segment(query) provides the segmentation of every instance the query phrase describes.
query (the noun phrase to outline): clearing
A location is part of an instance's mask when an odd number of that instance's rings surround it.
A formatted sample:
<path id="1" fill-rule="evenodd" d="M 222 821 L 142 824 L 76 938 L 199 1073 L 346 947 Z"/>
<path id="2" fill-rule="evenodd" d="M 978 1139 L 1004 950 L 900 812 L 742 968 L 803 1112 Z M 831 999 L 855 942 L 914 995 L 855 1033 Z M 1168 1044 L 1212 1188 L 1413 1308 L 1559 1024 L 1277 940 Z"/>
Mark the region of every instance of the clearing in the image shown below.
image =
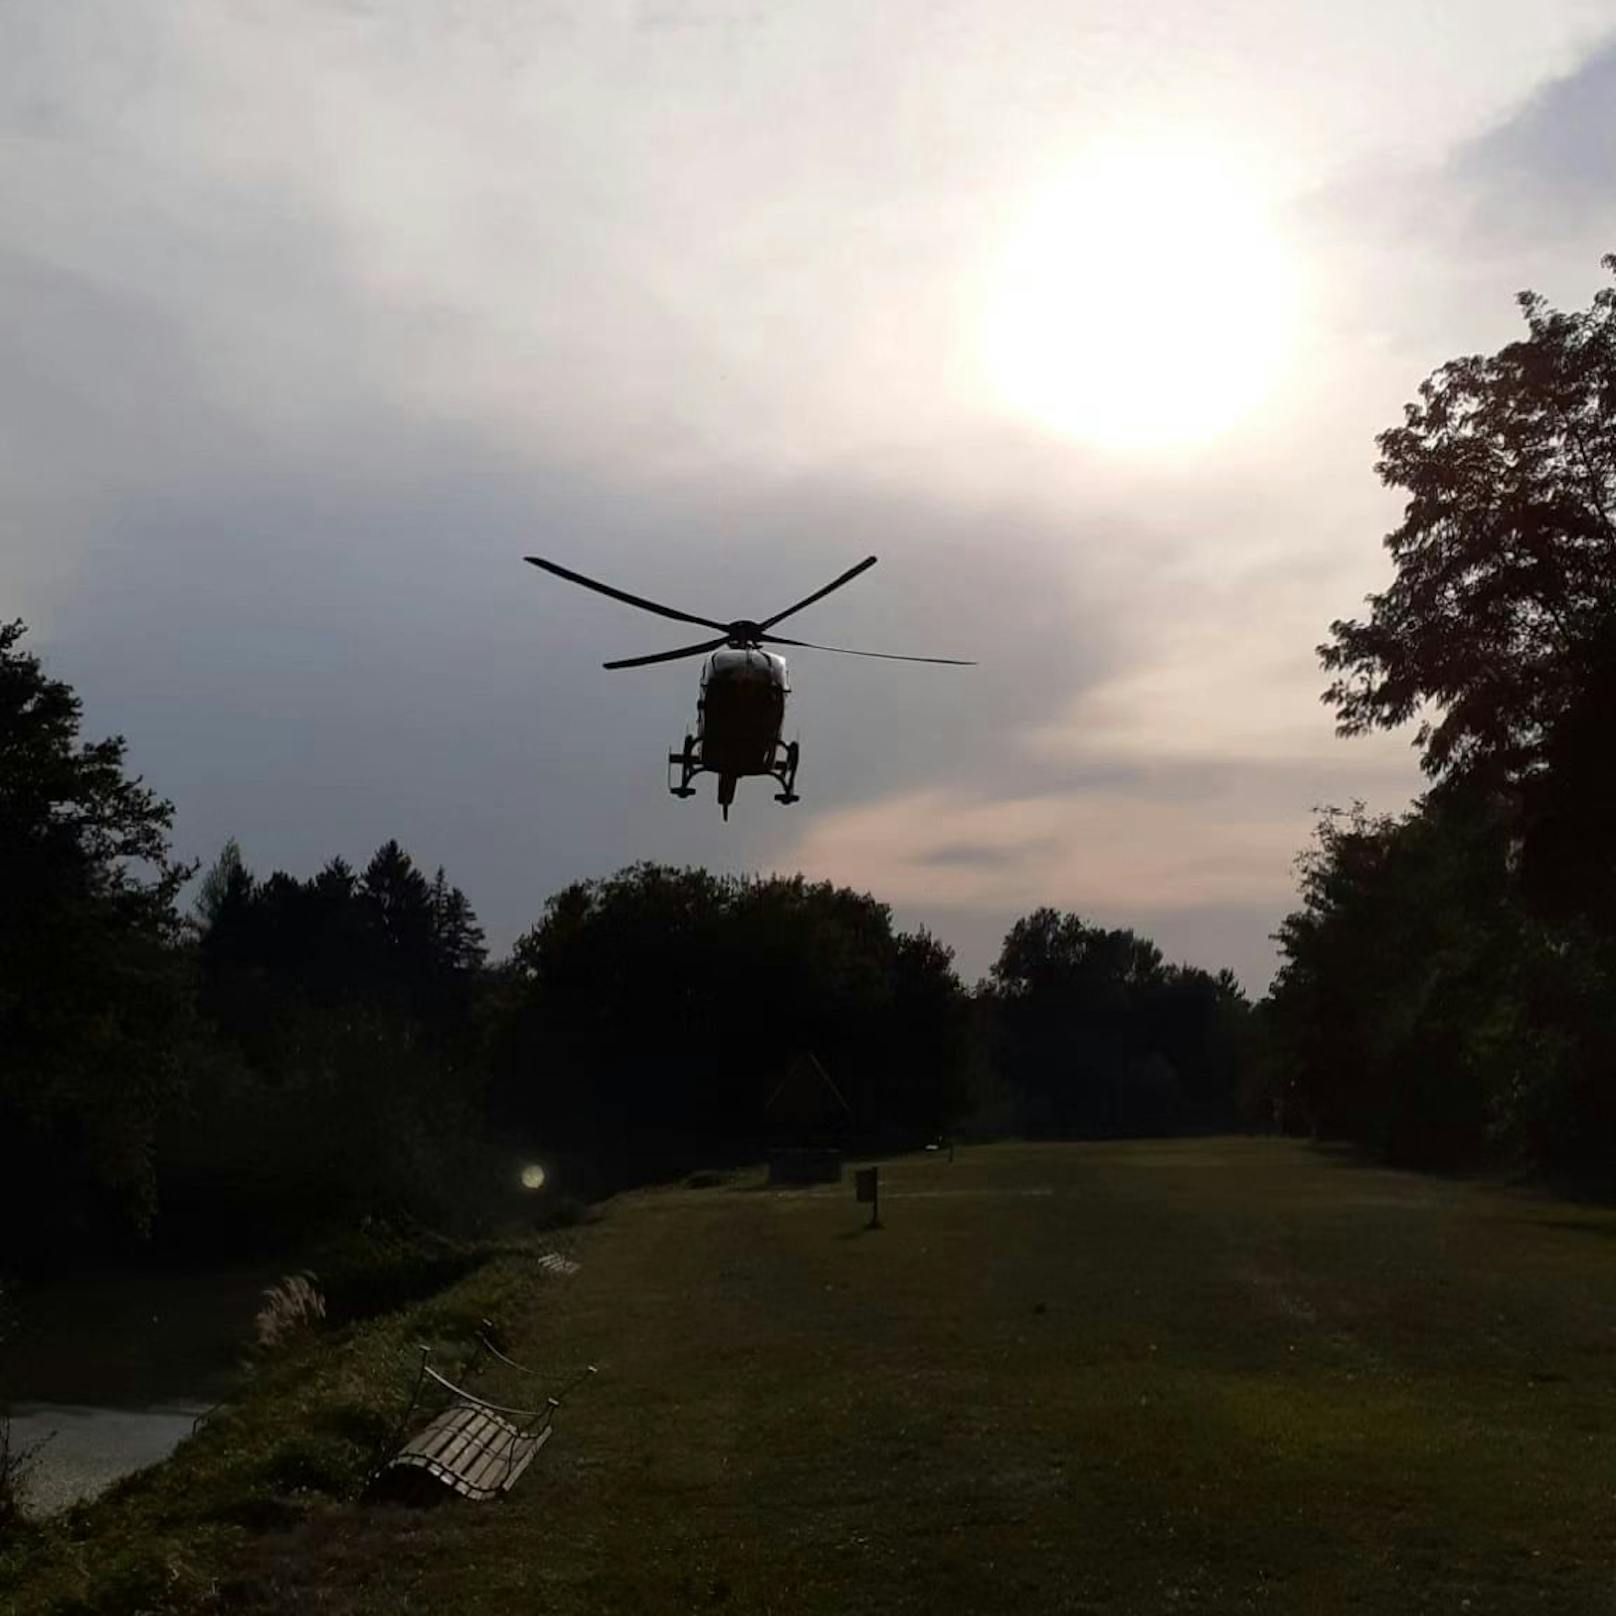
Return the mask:
<path id="1" fill-rule="evenodd" d="M 626 1194 L 565 1241 L 577 1272 L 542 1273 L 535 1248 L 499 1259 L 446 1294 L 274 1369 L 241 1409 L 45 1542 L 0 1610 L 397 1613 L 957 1612 L 1600 1613 L 1616 1610 L 1616 1213 L 1500 1187 L 1380 1171 L 1288 1140 L 998 1146 L 901 1159 L 882 1167 L 884 1230 L 869 1232 L 850 1185 L 768 1193 L 758 1178 Z M 510 1322 L 509 1350 L 558 1382 L 591 1360 L 601 1372 L 560 1410 L 555 1437 L 504 1501 L 416 1510 L 333 1502 L 410 1382 L 415 1336 L 470 1328 L 482 1311 Z M 516 1402 L 523 1387 L 494 1378 L 487 1394 Z"/>
<path id="2" fill-rule="evenodd" d="M 904 1159 L 882 1168 L 884 1230 L 867 1233 L 850 1187 L 767 1193 L 754 1183 L 628 1194 L 576 1242 L 582 1271 L 554 1282 L 515 1355 L 558 1372 L 592 1359 L 601 1373 L 559 1416 L 557 1438 L 504 1503 L 415 1513 L 340 1508 L 259 1545 L 252 1581 L 266 1608 L 387 1612 L 824 1611 L 1610 1611 L 1615 1594 L 1616 1215 L 1505 1189 L 1380 1171 L 1276 1139 L 1103 1145 L 1006 1145 Z"/>

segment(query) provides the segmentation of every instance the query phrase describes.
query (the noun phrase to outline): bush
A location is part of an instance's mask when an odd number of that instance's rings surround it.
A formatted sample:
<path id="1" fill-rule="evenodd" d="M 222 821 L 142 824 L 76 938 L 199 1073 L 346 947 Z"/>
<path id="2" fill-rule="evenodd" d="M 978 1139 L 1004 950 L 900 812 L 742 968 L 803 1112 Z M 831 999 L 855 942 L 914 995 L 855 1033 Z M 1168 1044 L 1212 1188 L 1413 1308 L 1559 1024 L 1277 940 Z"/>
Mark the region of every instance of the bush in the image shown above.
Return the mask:
<path id="1" fill-rule="evenodd" d="M 319 1247 L 311 1267 L 324 1291 L 328 1321 L 335 1325 L 391 1312 L 448 1287 L 481 1262 L 485 1254 L 481 1248 L 418 1229 L 406 1230 L 385 1222 L 367 1219 L 358 1227 L 331 1238 Z"/>

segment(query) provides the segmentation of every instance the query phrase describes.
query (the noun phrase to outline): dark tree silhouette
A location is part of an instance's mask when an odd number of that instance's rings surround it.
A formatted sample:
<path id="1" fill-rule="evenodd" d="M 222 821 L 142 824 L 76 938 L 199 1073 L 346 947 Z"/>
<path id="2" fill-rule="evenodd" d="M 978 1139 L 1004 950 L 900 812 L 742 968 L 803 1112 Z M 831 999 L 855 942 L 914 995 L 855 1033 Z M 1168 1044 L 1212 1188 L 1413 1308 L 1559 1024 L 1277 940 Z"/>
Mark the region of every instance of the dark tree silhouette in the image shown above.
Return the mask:
<path id="1" fill-rule="evenodd" d="M 430 882 L 395 840 L 380 847 L 361 877 L 339 857 L 304 881 L 281 871 L 257 880 L 231 842 L 201 883 L 197 899 L 200 1003 L 219 1045 L 199 1061 L 187 1125 L 170 1130 L 169 1178 L 191 1221 L 265 1242 L 318 1224 L 381 1211 L 439 1217 L 452 1208 L 466 1169 L 448 1165 L 484 1137 L 480 1049 L 472 1008 L 482 980 L 483 936 L 470 903 L 440 869 Z"/>
<path id="2" fill-rule="evenodd" d="M 1250 1008 L 1232 976 L 1165 964 L 1157 945 L 1129 930 L 1108 930 L 1045 907 L 1015 922 L 989 978 L 998 1058 L 1002 1074 L 1025 1101 L 1024 1124 L 1035 1130 L 1087 1136 L 1162 1133 L 1229 1124 L 1234 1118 L 1237 1083 L 1250 1041 Z"/>
<path id="3" fill-rule="evenodd" d="M 1336 678 L 1325 693 L 1346 735 L 1422 717 L 1418 738 L 1425 768 L 1433 777 L 1485 768 L 1496 779 L 1521 780 L 1545 768 L 1552 736 L 1573 712 L 1594 668 L 1608 662 L 1616 619 L 1616 289 L 1604 288 L 1586 312 L 1558 313 L 1533 294 L 1520 295 L 1529 335 L 1492 355 L 1455 359 L 1426 380 L 1401 425 L 1379 436 L 1382 481 L 1409 493 L 1402 524 L 1384 541 L 1398 569 L 1390 588 L 1369 598 L 1370 618 L 1335 622 L 1320 657 Z M 1616 275 L 1616 255 L 1604 264 Z"/>
<path id="4" fill-rule="evenodd" d="M 501 1115 L 546 1147 L 569 1149 L 618 1182 L 651 1171 L 757 1152 L 765 1132 L 764 1105 L 773 1086 L 798 1052 L 811 1050 L 832 1075 L 863 1138 L 916 1143 L 954 1118 L 963 1106 L 965 999 L 947 951 L 924 934 L 894 934 L 888 909 L 867 895 L 798 879 L 745 880 L 647 864 L 564 889 L 550 900 L 541 921 L 517 943 L 512 968 L 495 991 Z"/>
<path id="5" fill-rule="evenodd" d="M 143 1228 L 155 1209 L 153 1146 L 158 1120 L 176 1085 L 174 1051 L 186 1013 L 186 995 L 173 948 L 180 934 L 174 899 L 190 871 L 169 856 L 172 808 L 126 771 L 123 739 L 81 740 L 82 704 L 69 685 L 47 676 L 38 658 L 21 649 L 22 623 L 0 624 L 0 868 L 5 874 L 0 919 L 0 1218 L 8 1230 L 70 1239 L 97 1228 Z"/>
<path id="6" fill-rule="evenodd" d="M 1290 1111 L 1323 1136 L 1354 1141 L 1410 1165 L 1452 1164 L 1474 1159 L 1484 1146 L 1490 1108 L 1502 1099 L 1509 1063 L 1520 1050 L 1525 1010 L 1519 971 L 1529 944 L 1507 883 L 1504 816 L 1472 793 L 1444 795 L 1403 818 L 1369 817 L 1361 808 L 1322 815 L 1313 848 L 1299 860 L 1303 904 L 1279 928 L 1282 964 L 1271 994 L 1270 1018 L 1293 1084 Z"/>
<path id="7" fill-rule="evenodd" d="M 1413 1161 L 1464 1161 L 1496 1149 L 1610 1180 L 1616 1145 L 1616 776 L 1610 737 L 1616 686 L 1616 288 L 1605 287 L 1587 310 L 1564 314 L 1523 293 L 1527 335 L 1492 355 L 1455 359 L 1427 380 L 1401 426 L 1380 436 L 1380 476 L 1409 494 L 1402 524 L 1385 540 L 1397 572 L 1364 621 L 1336 622 L 1320 657 L 1335 677 L 1325 695 L 1346 735 L 1418 719 L 1422 764 L 1438 785 L 1401 820 L 1328 817 L 1302 867 L 1302 907 L 1280 928 L 1284 960 L 1269 1015 L 1294 1112 L 1316 1128 Z"/>

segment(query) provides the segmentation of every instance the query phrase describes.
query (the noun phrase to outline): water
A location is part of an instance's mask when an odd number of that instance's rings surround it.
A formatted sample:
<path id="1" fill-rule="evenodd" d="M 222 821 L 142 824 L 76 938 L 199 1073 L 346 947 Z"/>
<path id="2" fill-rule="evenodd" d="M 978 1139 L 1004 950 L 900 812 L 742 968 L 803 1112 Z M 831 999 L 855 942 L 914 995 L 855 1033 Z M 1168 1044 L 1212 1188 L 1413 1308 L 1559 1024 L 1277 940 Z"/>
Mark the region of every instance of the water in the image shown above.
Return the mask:
<path id="1" fill-rule="evenodd" d="M 14 1451 L 40 1444 L 23 1499 L 27 1514 L 40 1518 L 96 1494 L 123 1476 L 165 1459 L 193 1430 L 196 1419 L 209 1405 L 190 1403 L 132 1409 L 64 1404 L 20 1403 L 13 1406 L 11 1437 Z"/>
<path id="2" fill-rule="evenodd" d="M 163 1459 L 191 1433 L 198 1416 L 230 1396 L 240 1382 L 240 1357 L 264 1288 L 279 1276 L 273 1270 L 232 1268 L 188 1271 L 127 1269 L 84 1274 L 27 1292 L 18 1299 L 19 1326 L 0 1366 L 0 1389 L 12 1403 L 12 1446 L 20 1449 L 41 1440 L 24 1502 L 30 1514 L 45 1515 L 98 1492 L 122 1476 Z"/>

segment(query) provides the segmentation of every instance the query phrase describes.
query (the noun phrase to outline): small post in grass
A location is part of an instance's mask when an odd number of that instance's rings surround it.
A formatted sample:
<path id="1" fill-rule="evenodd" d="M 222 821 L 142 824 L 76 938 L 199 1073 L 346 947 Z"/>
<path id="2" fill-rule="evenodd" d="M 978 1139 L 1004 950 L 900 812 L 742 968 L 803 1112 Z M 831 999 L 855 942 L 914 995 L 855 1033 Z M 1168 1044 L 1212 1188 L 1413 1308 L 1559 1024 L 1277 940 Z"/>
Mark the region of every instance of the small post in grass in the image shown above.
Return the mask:
<path id="1" fill-rule="evenodd" d="M 857 1169 L 855 1174 L 856 1198 L 859 1203 L 869 1203 L 872 1208 L 870 1221 L 867 1227 L 871 1229 L 878 1229 L 882 1227 L 879 1217 L 878 1167 L 870 1167 Z"/>

